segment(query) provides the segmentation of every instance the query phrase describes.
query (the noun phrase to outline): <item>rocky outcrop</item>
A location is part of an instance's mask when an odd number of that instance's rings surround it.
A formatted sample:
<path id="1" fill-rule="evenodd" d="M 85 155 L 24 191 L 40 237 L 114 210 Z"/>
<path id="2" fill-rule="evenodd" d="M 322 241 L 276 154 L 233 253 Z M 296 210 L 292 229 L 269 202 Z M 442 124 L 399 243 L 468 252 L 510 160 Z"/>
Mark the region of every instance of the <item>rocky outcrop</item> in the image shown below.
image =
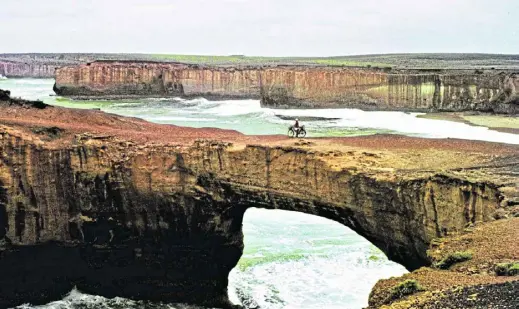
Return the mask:
<path id="1" fill-rule="evenodd" d="M 487 111 L 512 114 L 519 112 L 517 88 L 519 84 L 519 78 L 516 73 L 508 72 L 461 70 L 405 70 L 296 66 L 246 67 L 228 68 L 169 63 L 103 61 L 77 66 L 64 67 L 57 70 L 55 90 L 59 95 L 78 96 L 110 96 L 114 97 L 138 95 L 147 96 L 203 96 L 211 98 L 261 98 L 263 106 L 279 108 L 330 108 L 345 107 L 372 110 L 443 111 Z"/>
<path id="2" fill-rule="evenodd" d="M 49 106 L 41 101 L 32 101 L 16 98 L 11 98 L 11 92 L 7 90 L 3 91 L 5 90 L 0 89 L 0 102 L 5 108 L 5 106 L 10 107 L 10 106 L 21 107 L 30 108 L 43 109 L 48 107 Z"/>
<path id="3" fill-rule="evenodd" d="M 37 109 L 10 99 L 9 103 L 0 102 L 0 267 L 1 309 L 28 302 L 41 303 L 58 298 L 75 286 L 83 291 L 100 295 L 204 304 L 229 307 L 227 295 L 227 275 L 238 261 L 243 251 L 242 218 L 248 207 L 259 207 L 292 210 L 323 216 L 347 225 L 384 251 L 392 259 L 412 270 L 430 263 L 426 251 L 432 239 L 464 229 L 467 224 L 492 221 L 497 210 L 505 211 L 509 201 L 517 196 L 519 147 L 495 144 L 453 140 L 431 140 L 393 136 L 297 141 L 281 137 L 244 136 L 236 132 L 211 129 L 194 129 L 148 123 L 142 120 L 105 114 L 99 111 L 71 110 L 48 106 Z"/>

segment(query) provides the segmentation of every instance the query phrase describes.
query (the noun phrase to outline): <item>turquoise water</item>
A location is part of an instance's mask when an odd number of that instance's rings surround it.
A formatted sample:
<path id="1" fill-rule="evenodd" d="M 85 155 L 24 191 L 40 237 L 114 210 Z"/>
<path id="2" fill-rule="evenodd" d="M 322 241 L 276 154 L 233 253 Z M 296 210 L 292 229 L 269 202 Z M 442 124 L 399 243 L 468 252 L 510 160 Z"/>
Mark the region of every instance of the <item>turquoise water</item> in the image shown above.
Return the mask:
<path id="1" fill-rule="evenodd" d="M 249 308 L 279 309 L 284 308 L 361 308 L 366 306 L 370 289 L 380 279 L 400 275 L 406 272 L 403 267 L 387 260 L 385 255 L 363 238 L 344 226 L 323 218 L 299 213 L 252 208 L 246 212 L 243 225 L 245 240 L 245 253 L 229 277 L 229 297 L 236 303 L 240 303 Z M 246 134 L 284 134 L 291 121 L 282 118 L 299 117 L 319 117 L 328 119 L 303 122 L 307 127 L 310 136 L 340 136 L 382 133 L 395 133 L 433 138 L 445 137 L 466 138 L 519 144 L 519 136 L 451 122 L 416 118 L 416 114 L 409 114 L 397 112 L 365 112 L 353 109 L 319 110 L 276 110 L 261 108 L 259 102 L 254 100 L 243 100 L 214 102 L 203 99 L 143 99 L 111 102 L 107 101 L 77 101 L 51 96 L 53 79 L 9 79 L 0 81 L 0 89 L 10 89 L 13 95 L 31 99 L 40 99 L 49 104 L 78 108 L 99 108 L 107 112 L 143 118 L 150 121 L 195 127 L 217 127 L 237 130 Z M 177 304 L 152 304 L 117 298 L 111 300 L 74 290 L 63 300 L 39 307 L 43 309 L 58 308 L 193 308 Z M 27 305 L 22 308 L 36 308 Z"/>
<path id="2" fill-rule="evenodd" d="M 367 299 L 372 286 L 380 279 L 403 274 L 407 271 L 401 266 L 388 260 L 382 252 L 354 232 L 338 223 L 322 218 L 299 213 L 273 210 L 249 209 L 246 213 L 244 223 L 245 247 L 244 254 L 237 266 L 230 274 L 230 292 L 231 300 L 242 303 L 250 308 L 361 308 L 367 306 Z"/>

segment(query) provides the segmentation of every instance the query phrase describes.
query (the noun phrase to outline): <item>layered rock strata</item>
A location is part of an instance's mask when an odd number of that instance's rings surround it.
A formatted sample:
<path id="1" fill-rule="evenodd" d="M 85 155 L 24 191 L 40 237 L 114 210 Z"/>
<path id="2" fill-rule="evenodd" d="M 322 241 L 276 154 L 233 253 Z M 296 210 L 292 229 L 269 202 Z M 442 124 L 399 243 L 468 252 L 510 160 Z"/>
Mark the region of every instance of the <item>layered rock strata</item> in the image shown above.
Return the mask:
<path id="1" fill-rule="evenodd" d="M 263 105 L 269 107 L 294 108 L 331 108 L 344 107 L 374 110 L 439 111 L 488 111 L 511 114 L 519 113 L 519 74 L 510 71 L 446 70 L 399 70 L 364 68 L 319 67 L 303 66 L 241 67 L 234 68 L 214 67 L 173 63 L 100 61 L 77 66 L 64 67 L 57 70 L 55 90 L 59 95 L 74 96 L 105 96 L 119 97 L 136 95 L 147 96 L 202 96 L 210 98 L 261 98 Z"/>
<path id="2" fill-rule="evenodd" d="M 202 96 L 210 98 L 260 98 L 260 72 L 255 68 L 246 69 L 224 68 L 216 68 L 176 63 L 163 63 L 126 61 L 120 62 L 100 61 L 77 66 L 69 66 L 59 69 L 56 74 L 55 92 L 61 95 L 76 96 L 130 96 L 134 95 L 145 96 Z"/>
<path id="3" fill-rule="evenodd" d="M 99 111 L 65 109 L 8 99 L 4 96 L 0 103 L 0 268 L 1 309 L 28 302 L 42 303 L 59 298 L 74 286 L 85 292 L 111 297 L 115 296 L 230 307 L 227 295 L 228 274 L 238 261 L 243 250 L 242 218 L 248 207 L 259 207 L 292 210 L 326 217 L 348 226 L 380 248 L 392 259 L 412 270 L 430 263 L 426 251 L 432 239 L 463 230 L 466 225 L 493 221 L 497 212 L 507 212 L 507 205 L 517 197 L 519 150 L 517 146 L 455 140 L 434 140 L 393 136 L 379 136 L 299 141 L 279 136 L 245 136 L 233 131 L 213 129 L 196 129 L 154 124 L 137 119 L 105 114 Z"/>

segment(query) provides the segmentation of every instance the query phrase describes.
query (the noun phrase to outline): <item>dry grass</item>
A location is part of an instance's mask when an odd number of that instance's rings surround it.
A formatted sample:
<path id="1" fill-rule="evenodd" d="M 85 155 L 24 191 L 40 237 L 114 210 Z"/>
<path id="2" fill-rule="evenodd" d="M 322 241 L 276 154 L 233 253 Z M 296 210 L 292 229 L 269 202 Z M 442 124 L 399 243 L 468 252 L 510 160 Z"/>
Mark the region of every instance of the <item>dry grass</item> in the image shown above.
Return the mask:
<path id="1" fill-rule="evenodd" d="M 519 117 L 516 117 L 504 115 L 491 115 L 485 114 L 477 115 L 466 113 L 444 112 L 434 113 L 419 115 L 416 117 L 421 118 L 437 120 L 442 120 L 463 123 L 474 126 L 480 126 L 487 127 L 492 130 L 502 132 L 517 134 L 519 134 Z"/>
<path id="2" fill-rule="evenodd" d="M 461 264 L 453 265 L 450 270 L 463 273 L 474 274 L 478 273 L 493 274 L 493 268 L 497 263 L 510 262 L 519 260 L 519 229 L 519 218 L 514 218 L 507 220 L 502 220 L 476 226 L 471 232 L 443 240 L 438 247 L 429 250 L 429 254 L 435 263 L 440 261 L 447 256 L 459 251 L 471 251 L 473 256 L 472 259 Z"/>

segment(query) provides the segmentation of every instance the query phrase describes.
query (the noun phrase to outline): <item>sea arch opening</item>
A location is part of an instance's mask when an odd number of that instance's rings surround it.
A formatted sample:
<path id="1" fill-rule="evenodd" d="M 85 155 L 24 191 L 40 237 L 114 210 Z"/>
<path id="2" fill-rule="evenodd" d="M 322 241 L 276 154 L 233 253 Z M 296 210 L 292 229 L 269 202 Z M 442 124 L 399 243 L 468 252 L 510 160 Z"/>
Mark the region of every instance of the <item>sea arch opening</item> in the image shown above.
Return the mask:
<path id="1" fill-rule="evenodd" d="M 240 260 L 229 276 L 229 297 L 232 302 L 241 304 L 248 308 L 283 308 L 287 307 L 312 308 L 325 306 L 329 308 L 348 306 L 354 308 L 367 306 L 369 293 L 376 282 L 381 279 L 404 274 L 408 271 L 402 266 L 389 260 L 385 254 L 366 239 L 341 223 L 319 216 L 301 212 L 273 209 L 268 209 L 251 207 L 246 210 L 243 220 L 244 251 Z"/>

